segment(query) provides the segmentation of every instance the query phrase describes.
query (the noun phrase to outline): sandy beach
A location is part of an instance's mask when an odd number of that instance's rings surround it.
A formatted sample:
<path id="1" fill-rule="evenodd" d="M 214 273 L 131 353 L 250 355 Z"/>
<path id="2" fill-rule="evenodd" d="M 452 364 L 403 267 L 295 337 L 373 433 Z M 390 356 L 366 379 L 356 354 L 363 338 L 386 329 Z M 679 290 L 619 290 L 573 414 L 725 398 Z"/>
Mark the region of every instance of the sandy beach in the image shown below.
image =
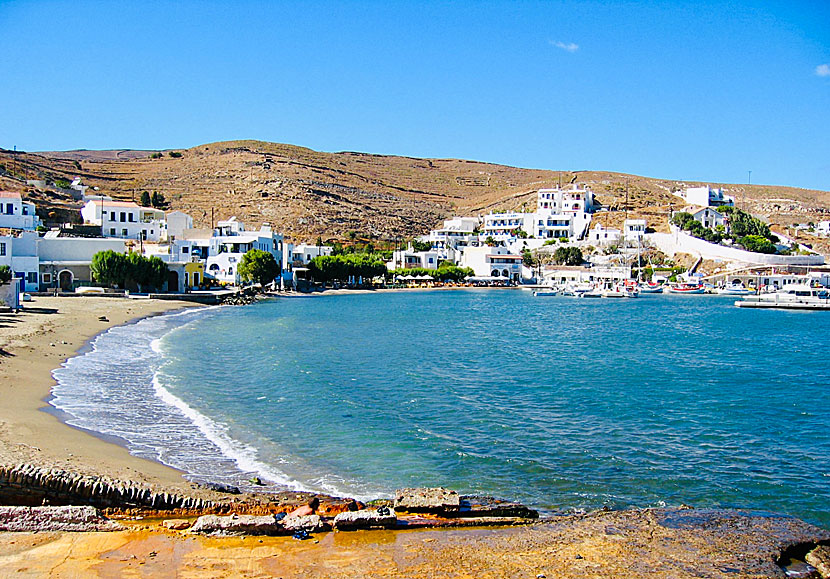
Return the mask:
<path id="1" fill-rule="evenodd" d="M 0 464 L 28 463 L 46 467 L 61 468 L 85 474 L 103 474 L 123 480 L 141 482 L 155 486 L 189 489 L 190 485 L 182 478 L 181 473 L 158 463 L 131 456 L 125 448 L 64 424 L 54 415 L 42 410 L 48 406 L 46 401 L 54 384 L 51 372 L 68 358 L 73 356 L 92 338 L 111 327 L 149 316 L 189 306 L 185 302 L 153 300 L 92 297 L 36 297 L 18 313 L 0 313 L 0 415 Z"/>

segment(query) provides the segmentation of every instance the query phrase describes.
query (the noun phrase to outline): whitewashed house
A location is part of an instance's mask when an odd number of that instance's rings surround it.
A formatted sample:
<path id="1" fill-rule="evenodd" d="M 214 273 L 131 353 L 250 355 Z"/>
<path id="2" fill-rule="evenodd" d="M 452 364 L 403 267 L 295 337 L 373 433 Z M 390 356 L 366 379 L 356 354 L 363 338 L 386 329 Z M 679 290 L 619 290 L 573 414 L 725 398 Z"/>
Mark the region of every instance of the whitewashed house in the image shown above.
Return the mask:
<path id="1" fill-rule="evenodd" d="M 19 193 L 7 191 L 0 191 L 0 228 L 16 229 L 23 230 L 33 230 L 42 225 L 41 221 L 36 214 L 34 203 L 23 201 Z"/>
<path id="2" fill-rule="evenodd" d="M 238 267 L 245 253 L 252 249 L 258 249 L 272 253 L 279 267 L 283 262 L 283 236 L 273 232 L 269 224 L 263 224 L 259 231 L 253 232 L 245 231 L 244 224 L 231 217 L 230 220 L 219 222 L 213 236 L 209 239 L 208 256 L 206 262 L 205 274 L 219 282 L 231 284 L 239 284 L 241 280 L 238 273 Z"/>
<path id="3" fill-rule="evenodd" d="M 322 256 L 331 256 L 333 248 L 325 245 L 298 244 L 300 245 L 293 246 L 290 251 L 291 261 L 293 265 L 298 267 L 306 265 L 310 263 L 312 259 Z"/>
<path id="4" fill-rule="evenodd" d="M 469 246 L 463 249 L 459 266 L 472 268 L 476 277 L 504 278 L 510 281 L 518 283 L 521 276 L 522 256 L 510 252 L 507 248 L 499 246 L 493 247 L 485 245 Z"/>
<path id="5" fill-rule="evenodd" d="M 107 237 L 112 237 L 135 240 L 158 241 L 167 237 L 165 216 L 163 211 L 154 208 L 142 207 L 133 202 L 117 201 L 112 200 L 105 196 L 98 196 L 98 198 L 89 199 L 82 209 L 81 213 L 85 223 L 101 226 L 102 236 Z"/>
<path id="6" fill-rule="evenodd" d="M 591 244 L 598 246 L 604 246 L 617 244 L 621 237 L 622 232 L 618 229 L 605 227 L 601 224 L 597 224 L 588 232 L 587 241 Z"/>
<path id="7" fill-rule="evenodd" d="M 45 291 L 55 288 L 59 288 L 65 291 L 70 291 L 81 285 L 89 285 L 93 283 L 90 267 L 94 255 L 101 251 L 111 250 L 120 253 L 126 253 L 126 245 L 123 239 L 64 237 L 59 237 L 57 232 L 50 232 L 36 242 L 39 261 L 40 281 L 40 290 Z"/>
<path id="8" fill-rule="evenodd" d="M 727 222 L 726 218 L 718 211 L 710 207 L 705 207 L 701 208 L 690 208 L 687 212 L 693 216 L 694 220 L 700 222 L 705 228 L 713 229 L 718 226 L 724 226 Z"/>
<path id="9" fill-rule="evenodd" d="M 193 228 L 193 218 L 186 213 L 176 210 L 167 213 L 165 217 L 167 223 L 166 228 L 166 238 L 170 240 L 182 238 L 184 231 Z"/>
<path id="10" fill-rule="evenodd" d="M 625 219 L 623 227 L 624 236 L 626 240 L 635 242 L 642 239 L 646 233 L 647 223 L 645 219 Z"/>
<path id="11" fill-rule="evenodd" d="M 386 264 L 389 269 L 410 269 L 414 268 L 433 269 L 437 269 L 439 264 L 442 260 L 440 252 L 436 250 L 420 251 L 416 251 L 411 247 L 404 250 L 397 250 L 393 251 L 392 260 Z"/>
<path id="12" fill-rule="evenodd" d="M 815 234 L 822 236 L 830 236 L 830 221 L 824 220 L 825 221 L 820 221 L 816 224 L 815 229 Z"/>
<path id="13" fill-rule="evenodd" d="M 716 207 L 724 205 L 734 206 L 734 197 L 725 195 L 722 188 L 714 189 L 707 185 L 698 187 L 689 187 L 680 192 L 676 192 L 675 195 L 682 197 L 687 204 L 704 207 Z"/>
<path id="14" fill-rule="evenodd" d="M 474 217 L 456 217 L 444 221 L 442 227 L 431 231 L 424 241 L 430 243 L 433 249 L 438 252 L 441 260 L 448 260 L 455 261 L 456 257 L 455 254 L 457 249 L 467 246 L 478 237 L 477 232 L 480 222 L 478 218 Z"/>
<path id="15" fill-rule="evenodd" d="M 22 231 L 17 235 L 0 236 L 0 266 L 9 266 L 12 272 L 12 277 L 20 280 L 21 291 L 37 291 L 39 282 L 38 235 L 35 231 Z"/>

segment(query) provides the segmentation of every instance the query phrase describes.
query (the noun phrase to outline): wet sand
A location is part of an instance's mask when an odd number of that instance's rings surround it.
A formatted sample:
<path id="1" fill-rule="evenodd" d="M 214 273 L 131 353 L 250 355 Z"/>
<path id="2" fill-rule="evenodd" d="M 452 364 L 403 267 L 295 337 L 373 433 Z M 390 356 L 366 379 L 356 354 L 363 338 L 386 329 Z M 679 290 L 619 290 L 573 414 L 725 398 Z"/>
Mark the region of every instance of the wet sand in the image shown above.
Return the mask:
<path id="1" fill-rule="evenodd" d="M 68 358 L 73 356 L 92 338 L 111 327 L 144 317 L 186 307 L 187 303 L 171 301 L 92 297 L 34 297 L 20 313 L 0 313 L 0 445 L 0 464 L 30 463 L 41 466 L 66 469 L 85 474 L 105 474 L 114 478 L 183 489 L 190 488 L 179 472 L 158 463 L 131 456 L 124 447 L 65 424 L 54 415 L 43 411 L 54 382 L 51 372 Z M 106 317 L 107 321 L 98 320 L 100 316 Z"/>

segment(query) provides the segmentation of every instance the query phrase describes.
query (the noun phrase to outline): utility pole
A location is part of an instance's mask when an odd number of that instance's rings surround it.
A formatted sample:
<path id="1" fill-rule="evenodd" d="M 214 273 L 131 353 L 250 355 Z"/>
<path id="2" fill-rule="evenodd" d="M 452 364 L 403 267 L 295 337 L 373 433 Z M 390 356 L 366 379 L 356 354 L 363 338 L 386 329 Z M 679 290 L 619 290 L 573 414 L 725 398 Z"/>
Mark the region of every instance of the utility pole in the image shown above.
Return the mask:
<path id="1" fill-rule="evenodd" d="M 748 185 L 747 190 L 751 185 L 751 175 L 752 171 L 750 169 L 748 172 Z M 746 211 L 746 190 L 744 193 L 743 206 L 743 210 Z"/>

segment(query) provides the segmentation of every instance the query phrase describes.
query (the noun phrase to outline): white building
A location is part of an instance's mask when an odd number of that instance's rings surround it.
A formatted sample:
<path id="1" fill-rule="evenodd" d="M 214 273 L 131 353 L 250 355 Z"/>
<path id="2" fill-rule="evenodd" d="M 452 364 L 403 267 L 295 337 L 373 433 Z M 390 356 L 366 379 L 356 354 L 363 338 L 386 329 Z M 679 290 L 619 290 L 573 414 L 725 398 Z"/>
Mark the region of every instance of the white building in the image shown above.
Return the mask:
<path id="1" fill-rule="evenodd" d="M 723 205 L 734 206 L 734 197 L 725 195 L 722 188 L 714 189 L 709 186 L 703 186 L 699 187 L 690 187 L 680 192 L 676 192 L 675 195 L 682 197 L 687 204 L 705 207 L 715 207 Z"/>
<path id="2" fill-rule="evenodd" d="M 830 236 L 830 221 L 824 220 L 825 221 L 820 221 L 816 224 L 815 229 L 815 234 L 822 236 Z"/>
<path id="3" fill-rule="evenodd" d="M 16 235 L 0 236 L 0 266 L 9 266 L 12 272 L 12 277 L 21 280 L 21 291 L 37 291 L 39 282 L 38 235 L 35 231 L 23 231 Z"/>
<path id="4" fill-rule="evenodd" d="M 314 258 L 322 256 L 331 256 L 333 248 L 325 245 L 321 245 L 299 244 L 291 248 L 290 254 L 292 265 L 299 266 L 307 265 Z"/>
<path id="5" fill-rule="evenodd" d="M 607 228 L 600 224 L 596 224 L 595 227 L 590 230 L 587 237 L 588 242 L 594 245 L 599 246 L 613 245 L 618 243 L 621 237 L 621 230 L 612 228 Z"/>
<path id="6" fill-rule="evenodd" d="M 472 217 L 455 217 L 449 220 L 445 220 L 442 227 L 431 231 L 425 241 L 429 242 L 434 250 L 438 251 L 442 259 L 452 259 L 453 254 L 453 250 L 467 245 L 477 238 L 476 230 L 478 229 L 480 222 L 478 218 Z"/>
<path id="7" fill-rule="evenodd" d="M 459 266 L 472 268 L 476 277 L 482 277 L 505 278 L 513 282 L 519 283 L 521 275 L 522 256 L 510 253 L 507 248 L 498 246 L 494 247 L 483 245 L 469 246 L 463 249 Z"/>
<path id="8" fill-rule="evenodd" d="M 245 253 L 252 249 L 258 249 L 272 253 L 279 267 L 283 262 L 283 236 L 272 232 L 270 224 L 263 224 L 258 232 L 246 232 L 243 224 L 232 217 L 230 220 L 219 222 L 213 236 L 209 239 L 208 256 L 206 262 L 205 275 L 224 283 L 239 284 L 241 280 L 238 273 L 238 267 Z"/>
<path id="9" fill-rule="evenodd" d="M 631 266 L 599 266 L 589 267 L 579 266 L 547 265 L 543 271 L 542 275 L 545 284 L 552 285 L 560 285 L 580 283 L 593 283 L 606 281 L 617 282 L 623 281 L 631 279 Z"/>
<path id="10" fill-rule="evenodd" d="M 185 230 L 193 228 L 193 220 L 191 216 L 181 211 L 176 210 L 168 213 L 165 216 L 167 224 L 166 230 L 167 232 L 167 239 L 171 240 L 181 238 Z"/>
<path id="11" fill-rule="evenodd" d="M 29 202 L 23 201 L 19 193 L 7 191 L 0 191 L 0 228 L 27 230 L 35 230 L 38 226 L 42 225 L 41 220 L 37 217 L 34 204 Z"/>
<path id="12" fill-rule="evenodd" d="M 121 239 L 93 238 L 58 237 L 56 232 L 50 232 L 37 241 L 40 273 L 40 289 L 44 291 L 49 289 L 58 288 L 69 291 L 80 285 L 91 284 L 93 280 L 90 268 L 93 256 L 98 252 L 110 250 L 120 253 L 125 253 L 126 249 L 125 241 Z"/>
<path id="13" fill-rule="evenodd" d="M 167 227 L 164 212 L 155 208 L 141 207 L 134 202 L 114 201 L 104 196 L 100 196 L 96 199 L 89 199 L 80 211 L 85 223 L 101 226 L 102 236 L 137 240 L 158 241 L 167 237 Z"/>
<path id="14" fill-rule="evenodd" d="M 702 208 L 688 208 L 687 212 L 693 216 L 694 220 L 700 222 L 705 228 L 713 229 L 718 226 L 724 226 L 727 222 L 726 218 L 718 211 L 710 207 L 704 207 Z"/>
<path id="15" fill-rule="evenodd" d="M 524 231 L 528 236 L 541 239 L 564 238 L 575 240 L 584 237 L 590 224 L 593 207 L 593 194 L 589 188 L 580 188 L 575 185 L 568 189 L 540 189 L 537 193 L 537 207 L 534 213 L 507 212 L 485 215 L 481 238 L 492 237 L 497 240 L 516 236 L 519 230 Z"/>
<path id="16" fill-rule="evenodd" d="M 443 260 L 440 252 L 436 250 L 422 251 L 415 251 L 411 246 L 407 249 L 393 251 L 392 260 L 387 263 L 387 267 L 392 270 L 399 269 L 411 269 L 415 268 L 432 269 L 437 269 L 439 264 Z"/>
<path id="17" fill-rule="evenodd" d="M 646 232 L 647 223 L 645 219 L 628 219 L 624 221 L 623 230 L 625 239 L 631 241 L 635 241 L 639 238 L 641 241 Z"/>

